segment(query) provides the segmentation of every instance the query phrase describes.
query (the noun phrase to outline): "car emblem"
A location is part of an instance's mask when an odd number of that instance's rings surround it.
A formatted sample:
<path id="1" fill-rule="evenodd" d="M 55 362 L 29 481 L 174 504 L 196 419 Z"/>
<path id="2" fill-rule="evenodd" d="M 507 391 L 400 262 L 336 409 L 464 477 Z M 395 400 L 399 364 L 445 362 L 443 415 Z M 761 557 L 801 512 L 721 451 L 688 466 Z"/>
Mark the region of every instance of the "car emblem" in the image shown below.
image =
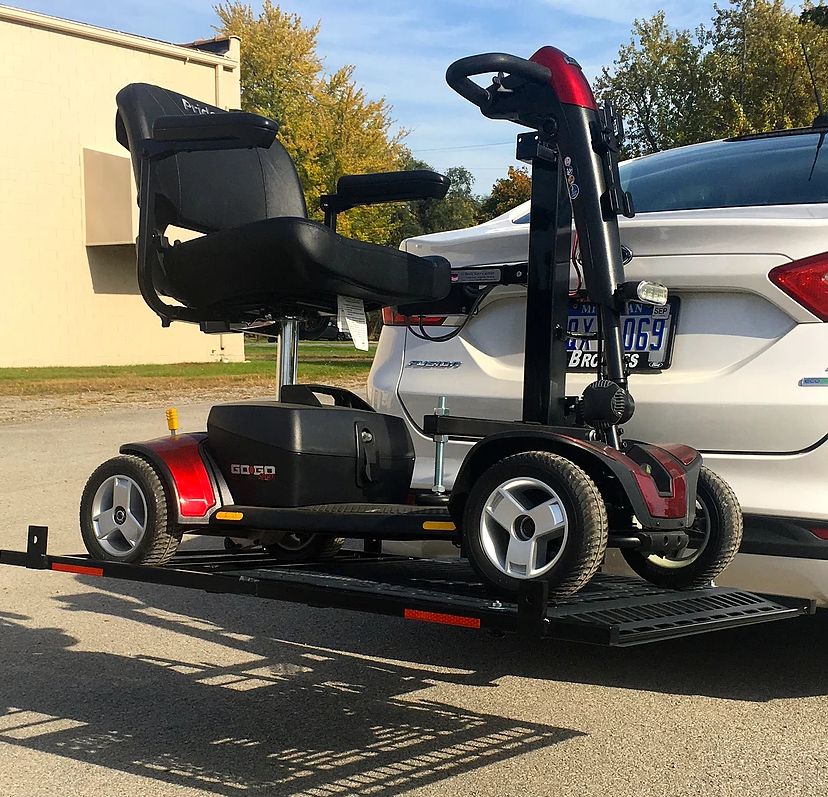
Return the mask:
<path id="1" fill-rule="evenodd" d="M 448 361 L 426 360 L 410 360 L 405 367 L 409 368 L 430 368 L 453 369 L 459 368 L 463 363 L 460 361 Z"/>

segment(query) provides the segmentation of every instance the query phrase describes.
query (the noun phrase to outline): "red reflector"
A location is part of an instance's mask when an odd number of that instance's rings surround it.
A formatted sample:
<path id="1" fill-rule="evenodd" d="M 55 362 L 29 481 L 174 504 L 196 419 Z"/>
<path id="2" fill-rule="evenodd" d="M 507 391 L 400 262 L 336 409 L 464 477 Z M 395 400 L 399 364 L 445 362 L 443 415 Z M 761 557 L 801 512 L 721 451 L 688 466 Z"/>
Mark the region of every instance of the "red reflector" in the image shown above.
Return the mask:
<path id="1" fill-rule="evenodd" d="M 50 566 L 53 571 L 66 572 L 75 574 L 95 576 L 103 576 L 104 572 L 102 568 L 84 566 L 59 563 L 54 563 Z"/>
<path id="2" fill-rule="evenodd" d="M 479 618 L 468 617 L 448 614 L 424 611 L 406 608 L 404 611 L 404 618 L 407 619 L 470 628 L 480 628 L 481 622 Z"/>
<path id="3" fill-rule="evenodd" d="M 446 317 L 434 315 L 424 316 L 405 316 L 396 312 L 393 307 L 386 307 L 382 309 L 382 320 L 384 325 L 389 326 L 439 326 L 443 324 Z"/>
<path id="4" fill-rule="evenodd" d="M 828 540 L 828 527 L 811 527 L 809 530 L 813 535 L 822 540 Z"/>
<path id="5" fill-rule="evenodd" d="M 800 304 L 823 321 L 828 321 L 828 252 L 776 267 L 770 271 L 768 276 L 771 281 Z"/>

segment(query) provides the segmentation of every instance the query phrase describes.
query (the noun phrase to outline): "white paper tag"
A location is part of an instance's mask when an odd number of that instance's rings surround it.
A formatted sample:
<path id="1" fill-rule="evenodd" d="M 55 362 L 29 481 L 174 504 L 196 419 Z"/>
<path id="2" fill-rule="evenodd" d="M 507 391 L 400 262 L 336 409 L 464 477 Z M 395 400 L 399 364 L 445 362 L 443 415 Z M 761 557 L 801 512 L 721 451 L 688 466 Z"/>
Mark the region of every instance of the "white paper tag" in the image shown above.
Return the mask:
<path id="1" fill-rule="evenodd" d="M 338 302 L 337 324 L 340 331 L 348 331 L 352 339 L 355 348 L 364 351 L 369 351 L 367 323 L 363 300 L 339 295 Z"/>

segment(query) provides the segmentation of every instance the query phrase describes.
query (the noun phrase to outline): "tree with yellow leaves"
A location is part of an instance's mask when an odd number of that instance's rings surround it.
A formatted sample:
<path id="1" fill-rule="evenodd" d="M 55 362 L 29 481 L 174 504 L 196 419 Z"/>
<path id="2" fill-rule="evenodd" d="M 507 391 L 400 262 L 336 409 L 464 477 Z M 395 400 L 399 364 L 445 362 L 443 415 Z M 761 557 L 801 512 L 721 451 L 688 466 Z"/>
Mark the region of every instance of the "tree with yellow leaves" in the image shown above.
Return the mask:
<path id="1" fill-rule="evenodd" d="M 487 221 L 512 209 L 531 198 L 532 181 L 528 169 L 524 167 L 515 168 L 511 165 L 508 169 L 507 177 L 496 180 L 492 188 L 491 194 L 482 201 L 478 217 L 480 222 Z"/>
<path id="2" fill-rule="evenodd" d="M 269 0 L 265 0 L 258 17 L 249 4 L 236 0 L 215 6 L 219 21 L 217 29 L 222 35 L 235 35 L 241 39 L 241 76 L 242 108 L 276 119 L 280 126 L 279 138 L 295 161 L 311 216 L 320 219 L 319 197 L 334 190 L 341 175 L 398 170 L 404 159 L 403 132 L 393 132 L 389 106 L 384 99 L 372 100 L 354 83 L 353 66 L 347 65 L 327 76 L 316 50 L 320 22 L 306 28 L 299 15 L 286 12 Z M 392 207 L 381 205 L 351 210 L 340 217 L 338 228 L 341 233 L 365 240 L 382 242 L 391 238 Z"/>

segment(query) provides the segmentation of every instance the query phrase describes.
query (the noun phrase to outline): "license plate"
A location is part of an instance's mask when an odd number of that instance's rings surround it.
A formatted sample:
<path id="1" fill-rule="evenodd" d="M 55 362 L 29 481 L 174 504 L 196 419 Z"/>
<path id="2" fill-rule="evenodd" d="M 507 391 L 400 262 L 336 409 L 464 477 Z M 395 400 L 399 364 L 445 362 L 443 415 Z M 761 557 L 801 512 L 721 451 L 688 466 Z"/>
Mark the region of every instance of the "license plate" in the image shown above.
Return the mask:
<path id="1" fill-rule="evenodd" d="M 647 372 L 663 370 L 670 367 L 678 307 L 677 300 L 671 298 L 666 306 L 655 306 L 637 302 L 629 302 L 622 320 L 622 338 L 627 366 L 630 372 Z M 569 339 L 567 344 L 568 356 L 568 368 L 573 371 L 595 371 L 597 367 L 597 340 Z M 570 301 L 568 328 L 570 332 L 585 334 L 595 334 L 598 328 L 597 319 L 597 305 L 588 302 Z"/>

